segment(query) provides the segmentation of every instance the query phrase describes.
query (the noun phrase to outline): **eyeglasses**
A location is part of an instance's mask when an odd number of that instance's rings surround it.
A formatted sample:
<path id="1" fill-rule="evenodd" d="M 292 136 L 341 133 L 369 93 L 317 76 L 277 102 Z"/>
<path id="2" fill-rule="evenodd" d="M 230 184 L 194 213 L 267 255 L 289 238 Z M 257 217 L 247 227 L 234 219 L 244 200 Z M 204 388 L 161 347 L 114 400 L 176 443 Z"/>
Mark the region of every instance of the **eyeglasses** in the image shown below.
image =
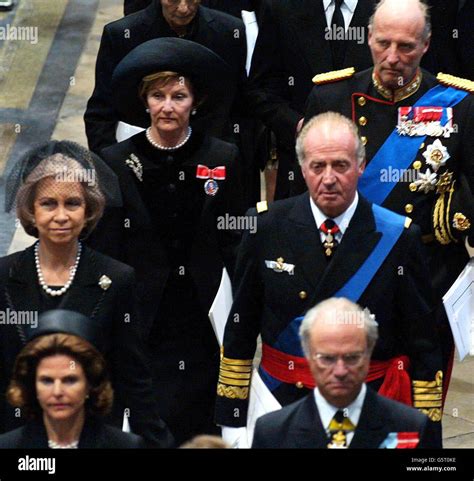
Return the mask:
<path id="1" fill-rule="evenodd" d="M 367 353 L 365 350 L 361 352 L 357 352 L 340 355 L 334 355 L 319 353 L 314 354 L 312 357 L 321 367 L 325 368 L 334 367 L 339 359 L 341 359 L 344 365 L 348 367 L 356 367 L 361 364 Z"/>
<path id="2" fill-rule="evenodd" d="M 165 0 L 165 4 L 166 3 L 171 6 L 178 6 L 181 2 L 183 0 Z M 185 0 L 185 3 L 189 6 L 193 6 L 198 4 L 202 0 Z"/>

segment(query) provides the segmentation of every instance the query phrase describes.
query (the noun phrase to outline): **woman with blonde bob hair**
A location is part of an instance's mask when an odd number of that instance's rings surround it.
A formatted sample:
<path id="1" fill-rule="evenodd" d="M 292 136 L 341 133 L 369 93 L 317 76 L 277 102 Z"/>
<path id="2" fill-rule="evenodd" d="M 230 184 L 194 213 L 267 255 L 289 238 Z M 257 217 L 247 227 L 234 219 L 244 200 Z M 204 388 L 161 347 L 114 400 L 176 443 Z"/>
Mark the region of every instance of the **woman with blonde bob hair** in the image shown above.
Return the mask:
<path id="1" fill-rule="evenodd" d="M 28 421 L 25 426 L 0 436 L 0 448 L 138 448 L 144 446 L 142 439 L 135 435 L 122 432 L 116 428 L 105 425 L 102 418 L 112 409 L 113 393 L 106 369 L 106 363 L 103 357 L 91 343 L 75 334 L 59 332 L 37 336 L 27 343 L 17 357 L 11 382 L 7 394 L 7 398 L 11 405 L 21 410 Z M 77 326 L 91 321 L 78 313 L 70 313 Z M 50 311 L 47 316 L 57 317 L 56 311 Z"/>
<path id="2" fill-rule="evenodd" d="M 243 201 L 242 164 L 238 148 L 198 129 L 193 119 L 212 112 L 218 112 L 219 97 L 216 92 L 230 87 L 225 78 L 228 67 L 222 59 L 202 45 L 184 39 L 164 37 L 151 40 L 136 47 L 116 67 L 112 81 L 115 105 L 123 121 L 136 125 L 136 120 L 146 112 L 149 116 L 149 128 L 128 139 L 103 150 L 100 155 L 118 177 L 123 199 L 122 209 L 106 209 L 103 218 L 88 240 L 90 246 L 135 268 L 139 287 L 138 291 L 155 392 L 161 415 L 179 444 L 201 433 L 218 434 L 220 429 L 214 423 L 215 388 L 218 376 L 219 348 L 208 314 L 220 285 L 224 267 L 231 278 L 240 236 L 235 225 L 222 226 L 223 219 L 234 219 L 245 213 Z"/>

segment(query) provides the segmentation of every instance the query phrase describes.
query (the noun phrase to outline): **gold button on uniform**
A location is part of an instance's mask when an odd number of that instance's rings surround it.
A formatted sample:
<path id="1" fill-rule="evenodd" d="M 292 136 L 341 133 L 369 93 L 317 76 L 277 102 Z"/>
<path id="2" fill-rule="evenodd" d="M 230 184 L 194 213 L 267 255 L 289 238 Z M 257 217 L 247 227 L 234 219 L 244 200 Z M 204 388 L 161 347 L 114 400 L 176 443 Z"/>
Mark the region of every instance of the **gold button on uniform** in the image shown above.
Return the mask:
<path id="1" fill-rule="evenodd" d="M 363 116 L 361 117 L 360 117 L 358 121 L 359 123 L 359 125 L 364 126 L 367 124 L 367 118 Z"/>
<path id="2" fill-rule="evenodd" d="M 358 100 L 357 101 L 359 106 L 364 106 L 366 103 L 366 99 L 363 97 L 358 97 Z"/>
<path id="3" fill-rule="evenodd" d="M 413 208 L 414 208 L 412 204 L 406 204 L 405 207 L 405 212 L 409 214 L 413 212 Z"/>
<path id="4" fill-rule="evenodd" d="M 422 143 L 421 144 L 419 148 L 421 150 L 425 147 L 425 143 L 424 142 Z"/>
<path id="5" fill-rule="evenodd" d="M 306 291 L 300 291 L 299 294 L 300 299 L 305 299 L 307 298 L 307 294 Z"/>
<path id="6" fill-rule="evenodd" d="M 417 170 L 419 170 L 420 169 L 422 165 L 421 161 L 418 160 L 413 163 L 413 168 Z"/>
<path id="7" fill-rule="evenodd" d="M 410 183 L 409 188 L 411 192 L 416 192 L 417 190 L 417 185 L 414 183 Z"/>
<path id="8" fill-rule="evenodd" d="M 368 141 L 367 137 L 363 136 L 360 138 L 362 143 L 365 146 L 366 145 Z"/>
<path id="9" fill-rule="evenodd" d="M 299 381 L 295 383 L 296 387 L 300 389 L 304 387 L 303 383 L 300 381 Z"/>

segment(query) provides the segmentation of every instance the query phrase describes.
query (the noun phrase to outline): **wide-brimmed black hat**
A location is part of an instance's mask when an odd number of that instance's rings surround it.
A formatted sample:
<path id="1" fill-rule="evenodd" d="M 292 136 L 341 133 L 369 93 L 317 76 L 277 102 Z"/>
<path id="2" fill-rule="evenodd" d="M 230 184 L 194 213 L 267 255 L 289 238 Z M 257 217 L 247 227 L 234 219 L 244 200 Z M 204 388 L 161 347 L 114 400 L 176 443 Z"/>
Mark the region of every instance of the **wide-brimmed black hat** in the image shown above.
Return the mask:
<path id="1" fill-rule="evenodd" d="M 27 341 L 30 341 L 36 337 L 49 334 L 60 333 L 70 334 L 78 336 L 86 340 L 98 349 L 100 349 L 100 332 L 96 323 L 88 317 L 75 311 L 60 309 L 56 309 L 43 312 L 38 317 L 38 324 L 36 328 L 30 328 L 27 333 Z"/>
<path id="2" fill-rule="evenodd" d="M 113 101 L 121 120 L 131 124 L 145 127 L 150 124 L 150 118 L 142 101 L 139 97 L 139 87 L 143 78 L 148 75 L 164 71 L 172 71 L 189 78 L 195 88 L 206 96 L 205 111 L 209 112 L 229 95 L 230 86 L 233 82 L 231 69 L 222 58 L 212 51 L 197 43 L 179 38 L 166 37 L 150 40 L 140 45 L 126 55 L 115 69 L 112 78 Z"/>

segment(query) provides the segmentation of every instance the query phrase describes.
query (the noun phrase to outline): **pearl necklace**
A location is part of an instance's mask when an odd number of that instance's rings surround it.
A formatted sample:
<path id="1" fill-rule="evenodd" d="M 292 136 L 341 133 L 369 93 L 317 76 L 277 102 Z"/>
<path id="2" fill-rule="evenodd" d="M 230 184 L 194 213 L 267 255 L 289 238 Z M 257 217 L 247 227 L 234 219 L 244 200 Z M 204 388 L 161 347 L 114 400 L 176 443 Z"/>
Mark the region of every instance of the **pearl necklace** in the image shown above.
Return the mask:
<path id="1" fill-rule="evenodd" d="M 77 251 L 76 260 L 74 266 L 70 270 L 70 274 L 69 278 L 67 282 L 61 289 L 55 290 L 50 288 L 45 282 L 41 269 L 39 258 L 39 241 L 35 245 L 35 261 L 38 278 L 40 284 L 44 291 L 48 294 L 52 296 L 61 296 L 68 290 L 72 283 L 74 279 L 76 273 L 80 258 L 82 247 L 81 243 L 79 241 Z"/>
<path id="2" fill-rule="evenodd" d="M 52 440 L 48 440 L 48 447 L 51 449 L 78 449 L 78 445 L 79 441 L 77 440 L 72 442 L 68 444 L 59 444 Z"/>
<path id="3" fill-rule="evenodd" d="M 192 129 L 189 125 L 188 130 L 188 132 L 184 140 L 178 144 L 177 145 L 168 147 L 169 146 L 164 146 L 160 144 L 154 140 L 153 139 L 151 135 L 151 127 L 147 128 L 146 133 L 146 135 L 147 139 L 152 146 L 160 150 L 171 151 L 176 150 L 180 148 L 188 141 L 190 137 L 192 132 Z"/>

